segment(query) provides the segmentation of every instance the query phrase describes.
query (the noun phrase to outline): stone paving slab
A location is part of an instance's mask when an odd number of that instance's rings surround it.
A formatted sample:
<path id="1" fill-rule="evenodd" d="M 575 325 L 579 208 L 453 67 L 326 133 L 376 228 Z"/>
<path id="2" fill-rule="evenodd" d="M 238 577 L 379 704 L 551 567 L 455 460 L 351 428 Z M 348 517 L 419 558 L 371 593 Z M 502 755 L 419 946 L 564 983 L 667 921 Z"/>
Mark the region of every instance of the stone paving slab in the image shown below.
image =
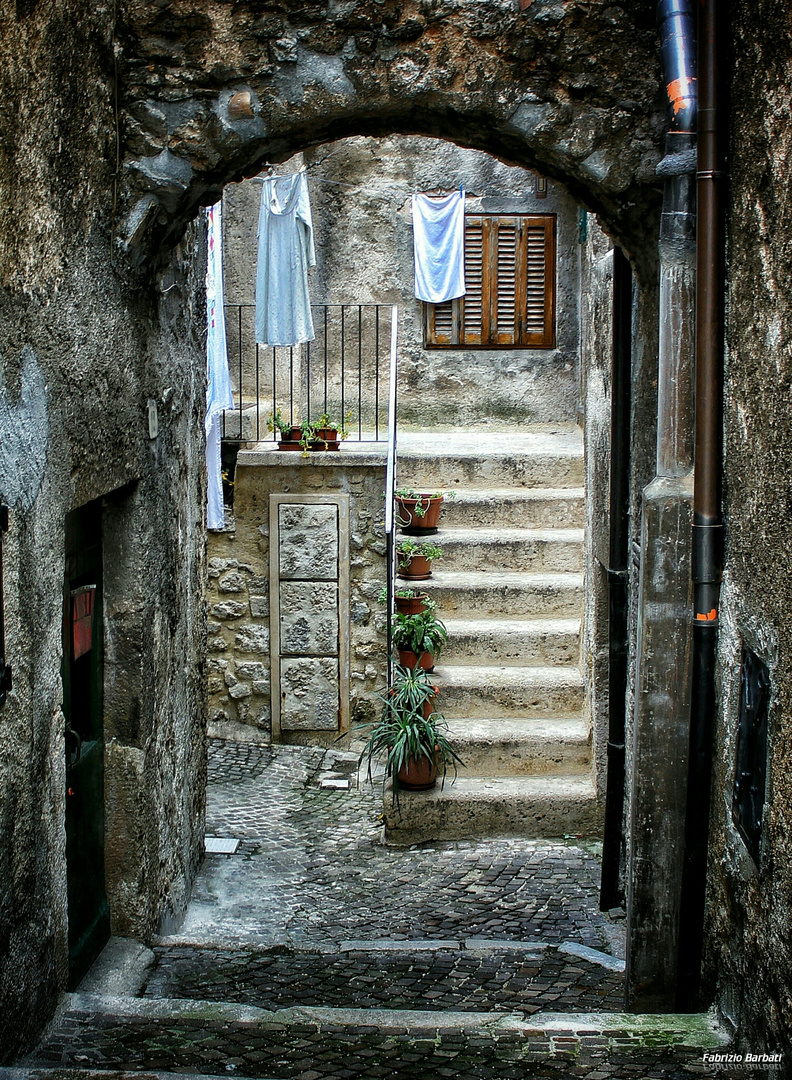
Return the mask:
<path id="1" fill-rule="evenodd" d="M 149 998 L 188 998 L 249 1004 L 272 1010 L 291 1006 L 492 1011 L 534 1013 L 540 1010 L 569 1011 L 587 1010 L 620 1011 L 624 1006 L 623 976 L 586 959 L 573 958 L 556 949 L 541 949 L 537 952 L 464 950 L 453 944 L 432 942 L 432 949 L 411 949 L 408 943 L 387 943 L 387 950 L 353 949 L 330 953 L 237 950 L 231 951 L 177 947 L 157 950 L 157 965 L 144 994 Z"/>
<path id="2" fill-rule="evenodd" d="M 478 1014 L 316 1009 L 304 1009 L 254 1015 L 254 1010 L 215 1005 L 140 1001 L 108 1000 L 104 1006 L 123 1005 L 125 1013 L 103 1012 L 101 1000 L 73 996 L 74 1007 L 64 1012 L 59 1026 L 27 1065 L 92 1070 L 154 1070 L 164 1074 L 183 1072 L 212 1076 L 227 1074 L 276 1080 L 339 1080 L 343 1078 L 415 1080 L 431 1077 L 453 1077 L 459 1080 L 521 1080 L 526 1076 L 602 1078 L 665 1077 L 674 1080 L 697 1075 L 711 1075 L 703 1062 L 703 1050 L 722 1047 L 723 1041 L 713 1024 L 703 1017 L 657 1017 L 638 1020 L 620 1013 L 606 1019 L 588 1014 L 560 1014 L 553 1019 L 540 1016 L 526 1022 L 517 1017 Z"/>

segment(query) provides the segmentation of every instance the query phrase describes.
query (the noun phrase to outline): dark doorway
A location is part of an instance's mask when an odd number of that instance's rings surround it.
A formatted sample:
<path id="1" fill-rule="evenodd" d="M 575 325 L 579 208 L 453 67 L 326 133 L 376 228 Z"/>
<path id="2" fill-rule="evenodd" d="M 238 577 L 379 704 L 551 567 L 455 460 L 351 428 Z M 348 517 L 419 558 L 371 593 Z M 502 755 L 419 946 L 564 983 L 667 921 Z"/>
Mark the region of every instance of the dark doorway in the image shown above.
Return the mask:
<path id="1" fill-rule="evenodd" d="M 64 710 L 66 722 L 66 840 L 69 963 L 69 988 L 74 989 L 110 936 L 109 908 L 105 892 L 104 853 L 104 763 L 101 502 L 97 501 L 70 513 L 66 520 L 66 556 L 63 637 Z"/>

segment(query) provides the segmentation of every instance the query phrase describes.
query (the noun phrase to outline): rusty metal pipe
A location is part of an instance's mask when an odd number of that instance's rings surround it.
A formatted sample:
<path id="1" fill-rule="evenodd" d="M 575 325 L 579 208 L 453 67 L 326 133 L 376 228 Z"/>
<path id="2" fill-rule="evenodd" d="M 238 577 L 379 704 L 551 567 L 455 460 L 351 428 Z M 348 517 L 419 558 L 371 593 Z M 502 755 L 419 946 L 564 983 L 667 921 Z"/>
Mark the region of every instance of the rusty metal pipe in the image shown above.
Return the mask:
<path id="1" fill-rule="evenodd" d="M 693 546 L 692 564 L 694 596 L 693 631 L 693 682 L 684 859 L 680 915 L 677 979 L 677 1008 L 694 1012 L 701 1006 L 701 980 L 714 729 L 716 704 L 715 669 L 723 540 L 721 509 L 723 306 L 724 279 L 722 201 L 722 153 L 718 107 L 718 0 L 700 0 L 699 31 L 699 123 L 697 169 L 698 235 L 697 244 L 696 381 L 696 422 Z"/>

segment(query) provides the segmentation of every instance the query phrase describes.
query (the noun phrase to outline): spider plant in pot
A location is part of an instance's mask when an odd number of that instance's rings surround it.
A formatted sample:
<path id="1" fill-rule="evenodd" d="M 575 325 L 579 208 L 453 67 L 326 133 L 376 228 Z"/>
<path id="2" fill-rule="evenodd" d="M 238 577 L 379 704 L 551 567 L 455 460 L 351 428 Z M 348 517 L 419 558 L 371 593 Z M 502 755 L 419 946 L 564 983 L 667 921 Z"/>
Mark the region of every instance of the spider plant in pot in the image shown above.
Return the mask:
<path id="1" fill-rule="evenodd" d="M 405 533 L 417 535 L 436 533 L 444 497 L 443 492 L 426 493 L 410 488 L 400 488 L 395 491 L 396 511 L 396 522 Z"/>
<path id="2" fill-rule="evenodd" d="M 409 670 L 418 666 L 429 672 L 433 671 L 435 658 L 449 638 L 445 625 L 435 615 L 436 605 L 430 600 L 424 611 L 420 614 L 406 615 L 396 613 L 392 629 L 392 641 L 399 654 L 400 663 Z"/>
<path id="3" fill-rule="evenodd" d="M 396 576 L 408 580 L 424 580 L 432 576 L 431 565 L 432 561 L 442 556 L 442 549 L 429 542 L 418 543 L 411 540 L 400 540 L 396 549 L 398 567 Z"/>
<path id="4" fill-rule="evenodd" d="M 452 767 L 456 776 L 457 766 L 463 763 L 451 746 L 446 735 L 447 725 L 443 716 L 434 710 L 435 687 L 431 684 L 425 671 L 419 667 L 412 670 L 396 665 L 391 692 L 377 695 L 383 703 L 382 716 L 372 727 L 360 760 L 368 759 L 368 774 L 371 779 L 372 760 L 386 753 L 385 779 L 392 778 L 394 798 L 397 802 L 400 788 L 408 790 L 425 790 L 435 785 L 439 770 L 444 782 L 448 767 Z"/>

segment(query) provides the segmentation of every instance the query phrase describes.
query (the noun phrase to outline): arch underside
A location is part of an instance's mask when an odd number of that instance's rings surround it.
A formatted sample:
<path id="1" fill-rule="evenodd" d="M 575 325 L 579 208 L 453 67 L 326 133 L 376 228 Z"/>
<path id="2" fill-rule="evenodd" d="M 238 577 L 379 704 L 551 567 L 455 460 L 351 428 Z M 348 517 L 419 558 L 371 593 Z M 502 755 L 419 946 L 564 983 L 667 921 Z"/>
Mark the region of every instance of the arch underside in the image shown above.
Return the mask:
<path id="1" fill-rule="evenodd" d="M 129 6 L 126 26 L 116 29 L 122 44 L 119 62 L 122 154 L 119 239 L 138 263 L 176 241 L 199 207 L 215 200 L 224 186 L 309 147 L 354 135 L 418 134 L 443 138 L 540 172 L 563 183 L 624 247 L 638 268 L 655 244 L 660 185 L 655 175 L 664 129 L 655 29 L 640 4 L 630 17 L 617 5 L 536 0 L 523 12 L 515 0 L 422 0 L 418 2 L 264 3 L 255 0 L 227 5 L 203 0 L 166 6 L 148 0 Z"/>

